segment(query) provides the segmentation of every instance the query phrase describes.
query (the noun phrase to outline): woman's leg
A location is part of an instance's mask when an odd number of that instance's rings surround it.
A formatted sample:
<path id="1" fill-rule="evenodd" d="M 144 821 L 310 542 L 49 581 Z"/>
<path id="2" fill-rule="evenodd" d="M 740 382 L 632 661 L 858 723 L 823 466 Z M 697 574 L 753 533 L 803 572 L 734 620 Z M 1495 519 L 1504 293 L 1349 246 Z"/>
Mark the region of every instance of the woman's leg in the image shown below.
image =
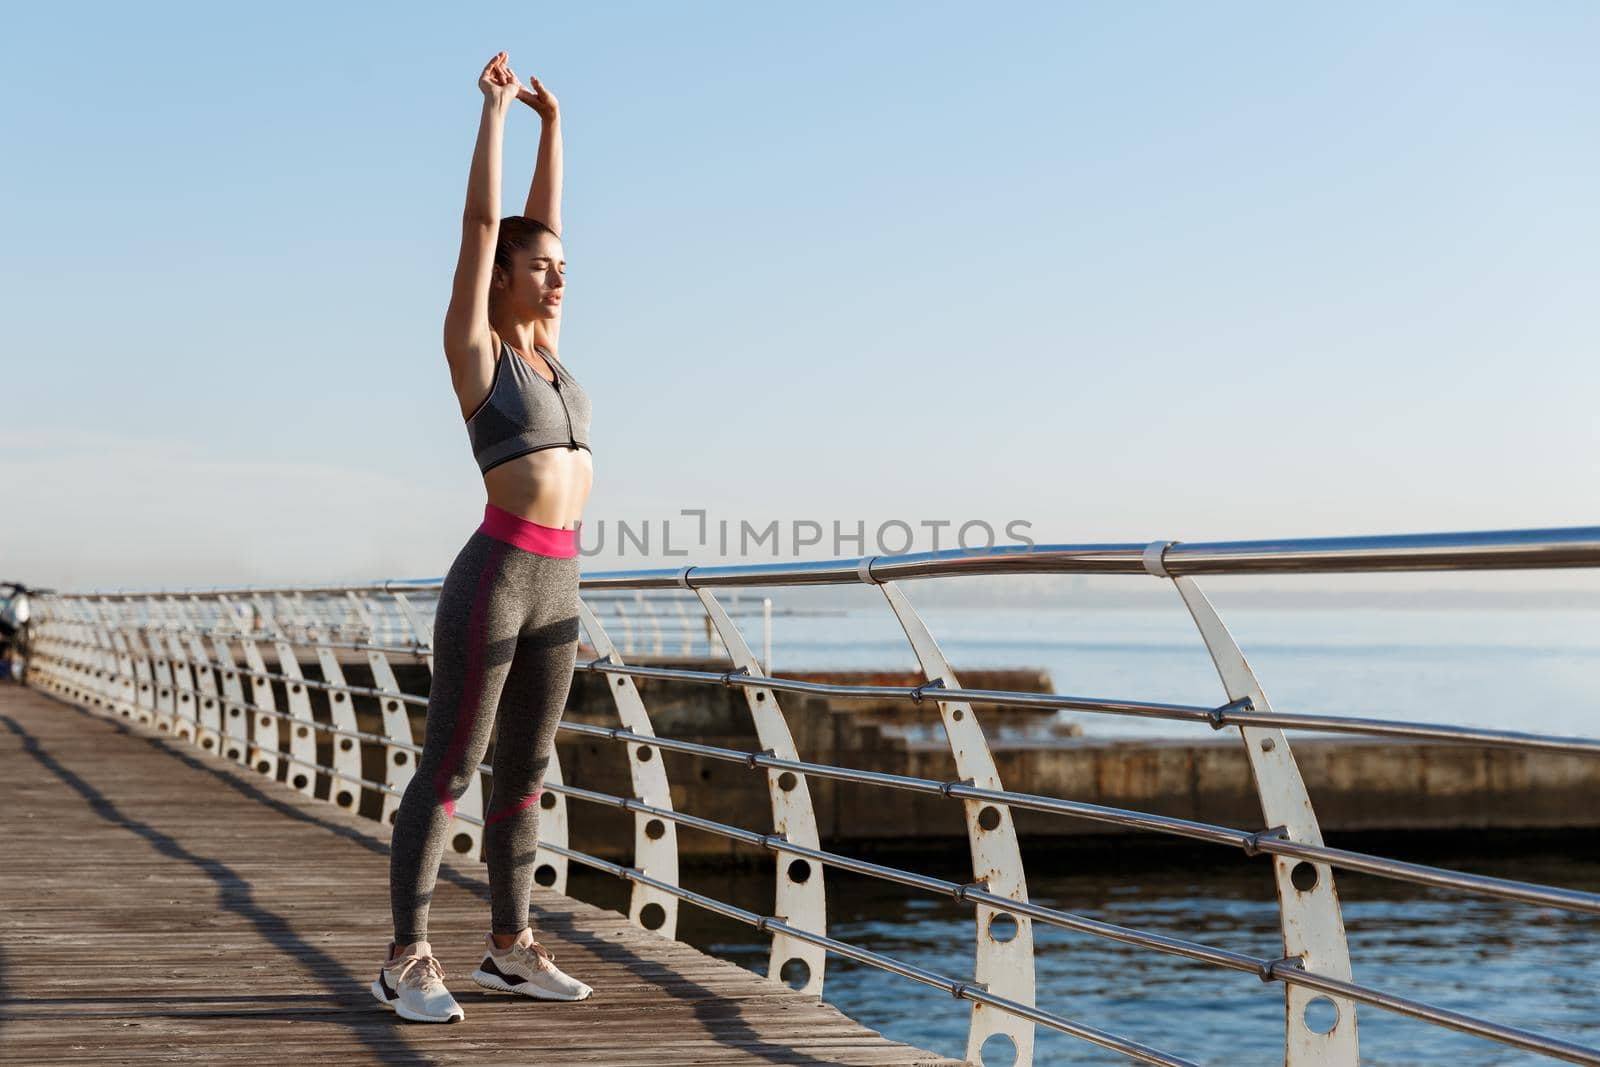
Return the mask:
<path id="1" fill-rule="evenodd" d="M 496 709 L 527 614 L 528 603 L 520 565 L 525 552 L 475 531 L 455 560 L 442 585 L 434 631 L 434 661 L 423 751 L 397 812 L 391 847 L 390 886 L 396 946 L 428 940 L 428 911 L 455 804 L 467 788 L 488 747 Z"/>
<path id="2" fill-rule="evenodd" d="M 579 631 L 577 607 L 579 559 L 537 556 L 533 575 L 527 591 L 532 606 L 501 695 L 497 718 L 492 788 L 485 819 L 485 856 L 489 871 L 493 933 L 511 937 L 527 927 L 539 822 L 539 805 L 545 773 L 553 757 L 555 735 L 567 701 L 573 675 Z"/>

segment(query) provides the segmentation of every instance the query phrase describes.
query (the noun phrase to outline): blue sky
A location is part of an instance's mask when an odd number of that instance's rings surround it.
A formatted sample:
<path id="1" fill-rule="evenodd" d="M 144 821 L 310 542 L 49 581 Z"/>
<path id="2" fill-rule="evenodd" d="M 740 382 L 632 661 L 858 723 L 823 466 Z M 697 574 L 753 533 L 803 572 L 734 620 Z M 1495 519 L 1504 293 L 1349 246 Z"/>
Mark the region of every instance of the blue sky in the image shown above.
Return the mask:
<path id="1" fill-rule="evenodd" d="M 564 109 L 568 277 L 561 355 L 593 397 L 596 480 L 584 527 L 672 523 L 678 545 L 686 507 L 735 523 L 1026 522 L 1035 542 L 1275 537 L 1594 524 L 1600 355 L 1600 7 L 1590 4 L 1222 5 L 662 4 L 501 5 L 448 17 L 436 5 L 84 6 L 11 10 L 0 65 L 6 153 L 0 283 L 5 335 L 0 573 L 72 588 L 438 576 L 477 522 L 484 496 L 438 345 L 479 105 L 476 74 L 497 49 L 550 86 Z M 508 123 L 504 207 L 519 209 L 533 163 L 538 119 L 523 109 Z M 601 554 L 589 569 L 650 564 Z M 685 561 L 717 561 L 715 543 Z"/>

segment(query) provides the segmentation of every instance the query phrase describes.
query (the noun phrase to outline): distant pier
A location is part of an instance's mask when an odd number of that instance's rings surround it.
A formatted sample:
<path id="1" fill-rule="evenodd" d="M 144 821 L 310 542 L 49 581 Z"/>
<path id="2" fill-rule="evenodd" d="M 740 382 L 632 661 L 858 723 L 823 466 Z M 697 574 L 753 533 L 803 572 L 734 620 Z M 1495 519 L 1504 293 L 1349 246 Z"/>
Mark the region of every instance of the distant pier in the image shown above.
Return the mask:
<path id="1" fill-rule="evenodd" d="M 1337 834 L 1437 834 L 1479 830 L 1600 832 L 1600 761 L 1582 755 L 1445 742 L 1301 736 L 1289 740 L 1323 830 Z M 1260 818 L 1260 805 L 1246 755 L 1231 732 L 1188 739 L 1109 739 L 1088 737 L 1043 713 L 977 705 L 1001 779 L 1021 790 L 1221 825 L 1246 825 Z M 955 775 L 948 744 L 940 735 L 916 739 L 914 726 L 939 734 L 937 710 L 892 702 L 791 695 L 782 698 L 798 749 L 820 762 L 945 781 Z M 835 844 L 944 847 L 966 841 L 960 813 L 939 798 L 907 793 L 886 795 L 849 784 L 819 780 L 812 785 L 820 837 Z M 637 684 L 663 734 L 742 749 L 754 746 L 755 737 L 741 692 L 644 678 Z M 767 803 L 764 783 L 738 764 L 664 751 L 675 806 L 734 823 L 742 812 Z M 566 773 L 603 791 L 626 793 L 629 770 L 603 742 L 563 733 L 557 743 Z M 1144 837 L 1140 831 L 1019 810 L 1016 825 L 1030 840 Z M 626 813 L 597 810 L 585 813 L 584 834 L 595 854 L 616 860 L 632 853 L 634 827 Z M 575 678 L 566 721 L 610 724 L 615 716 L 603 677 L 580 670 Z M 1049 693 L 1052 679 L 1042 669 L 957 667 L 972 688 Z M 788 678 L 883 685 L 915 683 L 911 672 L 786 670 Z M 714 836 L 687 834 L 678 843 L 684 858 L 710 862 L 739 853 L 739 846 Z M 727 669 L 726 660 L 635 658 L 641 664 L 707 671 Z M 426 694 L 429 680 L 424 665 L 394 665 L 403 688 Z M 378 709 L 355 697 L 357 717 L 381 729 Z M 362 684 L 363 665 L 353 658 L 342 667 L 351 683 Z M 420 737 L 423 709 L 411 709 Z"/>

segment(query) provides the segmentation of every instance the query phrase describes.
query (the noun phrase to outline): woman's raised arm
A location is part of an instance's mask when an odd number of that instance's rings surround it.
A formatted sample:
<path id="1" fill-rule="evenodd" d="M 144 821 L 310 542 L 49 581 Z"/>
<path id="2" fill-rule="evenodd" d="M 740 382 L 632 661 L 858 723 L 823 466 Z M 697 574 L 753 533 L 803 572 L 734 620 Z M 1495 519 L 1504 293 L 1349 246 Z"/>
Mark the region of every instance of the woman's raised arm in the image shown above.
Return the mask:
<path id="1" fill-rule="evenodd" d="M 506 64 L 506 53 L 500 52 L 485 68 L 478 82 L 484 96 L 478 135 L 469 173 L 460 252 L 444 327 L 444 348 L 458 392 L 464 384 L 481 380 L 485 387 L 493 372 L 494 354 L 489 327 L 488 302 L 498 230 L 504 119 L 520 88 Z"/>
<path id="2" fill-rule="evenodd" d="M 531 87 L 520 90 L 517 97 L 540 115 L 542 126 L 535 169 L 523 215 L 541 221 L 560 237 L 561 231 L 560 206 L 562 191 L 563 164 L 558 102 L 538 78 L 530 76 Z"/>

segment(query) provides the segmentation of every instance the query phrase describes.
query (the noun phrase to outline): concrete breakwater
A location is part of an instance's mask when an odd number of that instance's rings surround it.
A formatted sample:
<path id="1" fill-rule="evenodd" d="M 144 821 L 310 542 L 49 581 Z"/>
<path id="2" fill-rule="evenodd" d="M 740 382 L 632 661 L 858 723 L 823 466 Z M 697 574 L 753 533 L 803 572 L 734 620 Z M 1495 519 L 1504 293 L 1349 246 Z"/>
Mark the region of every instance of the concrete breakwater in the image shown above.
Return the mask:
<path id="1" fill-rule="evenodd" d="M 1600 760 L 1577 755 L 1456 744 L 1290 735 L 1292 747 L 1321 825 L 1326 833 L 1429 833 L 1476 830 L 1600 831 Z M 1192 740 L 1106 740 L 1056 735 L 1044 714 L 978 706 L 1002 780 L 1009 789 L 1247 829 L 1261 829 L 1261 811 L 1242 744 L 1234 730 Z M 956 778 L 934 704 L 880 703 L 777 693 L 803 760 L 939 780 Z M 823 843 L 857 851 L 966 847 L 959 803 L 902 791 L 812 777 L 809 783 Z M 642 677 L 636 681 L 658 735 L 744 751 L 758 748 L 742 690 Z M 771 829 L 765 772 L 726 760 L 662 751 L 676 809 L 759 832 Z M 622 745 L 563 732 L 557 747 L 566 781 L 613 795 L 633 796 Z M 632 854 L 632 815 L 576 801 L 569 808 L 574 845 L 611 860 Z M 1080 819 L 1019 810 L 1013 812 L 1023 842 L 1089 843 L 1153 835 Z M 617 720 L 605 676 L 580 672 L 574 679 L 566 720 L 614 726 Z M 970 687 L 1049 692 L 1045 671 L 966 669 L 956 673 Z M 686 827 L 678 837 L 683 858 L 713 862 L 751 856 L 750 848 Z M 430 678 L 423 664 L 394 663 L 402 689 L 426 694 Z M 382 732 L 375 702 L 358 697 L 355 708 L 363 729 Z M 784 676 L 857 682 L 866 680 L 860 672 L 811 672 Z M 917 677 L 872 671 L 876 684 L 916 685 Z M 351 685 L 371 685 L 361 662 L 343 667 Z M 369 745 L 367 775 L 381 777 L 382 753 Z M 727 663 L 672 661 L 672 666 L 721 671 Z M 422 737 L 423 709 L 413 708 L 414 736 Z M 313 690 L 317 718 L 327 714 Z M 302 660 L 308 678 L 318 673 Z"/>
<path id="2" fill-rule="evenodd" d="M 1290 741 L 1322 828 L 1329 833 L 1435 832 L 1469 830 L 1591 830 L 1600 828 L 1600 759 L 1457 744 L 1291 736 Z M 1003 731 L 989 742 L 1002 780 L 1009 789 L 1247 829 L 1262 829 L 1262 816 L 1246 754 L 1235 729 L 1197 740 L 1006 739 Z M 959 803 L 898 790 L 813 778 L 809 781 L 823 843 L 849 846 L 848 851 L 932 848 L 943 842 L 965 848 L 965 832 Z M 847 702 L 779 695 L 803 759 L 942 781 L 956 778 L 954 763 L 943 740 L 915 740 L 849 713 Z M 755 829 L 770 830 L 765 774 L 730 762 L 663 752 L 676 806 L 700 816 Z M 563 739 L 561 763 L 573 780 L 607 792 L 629 794 L 627 768 L 616 746 L 586 739 Z M 1141 837 L 1151 840 L 1174 840 L 1086 820 L 1015 809 L 1014 816 L 1021 840 Z M 726 710 L 694 731 L 657 720 L 658 733 L 749 751 L 758 747 L 739 693 L 729 692 Z M 625 855 L 631 841 L 631 820 L 611 811 L 578 811 L 573 814 L 574 834 L 597 830 L 618 848 L 608 858 Z M 684 856 L 733 857 L 744 847 L 689 829 L 678 837 Z M 938 711 L 929 704 L 918 712 L 938 731 Z"/>

